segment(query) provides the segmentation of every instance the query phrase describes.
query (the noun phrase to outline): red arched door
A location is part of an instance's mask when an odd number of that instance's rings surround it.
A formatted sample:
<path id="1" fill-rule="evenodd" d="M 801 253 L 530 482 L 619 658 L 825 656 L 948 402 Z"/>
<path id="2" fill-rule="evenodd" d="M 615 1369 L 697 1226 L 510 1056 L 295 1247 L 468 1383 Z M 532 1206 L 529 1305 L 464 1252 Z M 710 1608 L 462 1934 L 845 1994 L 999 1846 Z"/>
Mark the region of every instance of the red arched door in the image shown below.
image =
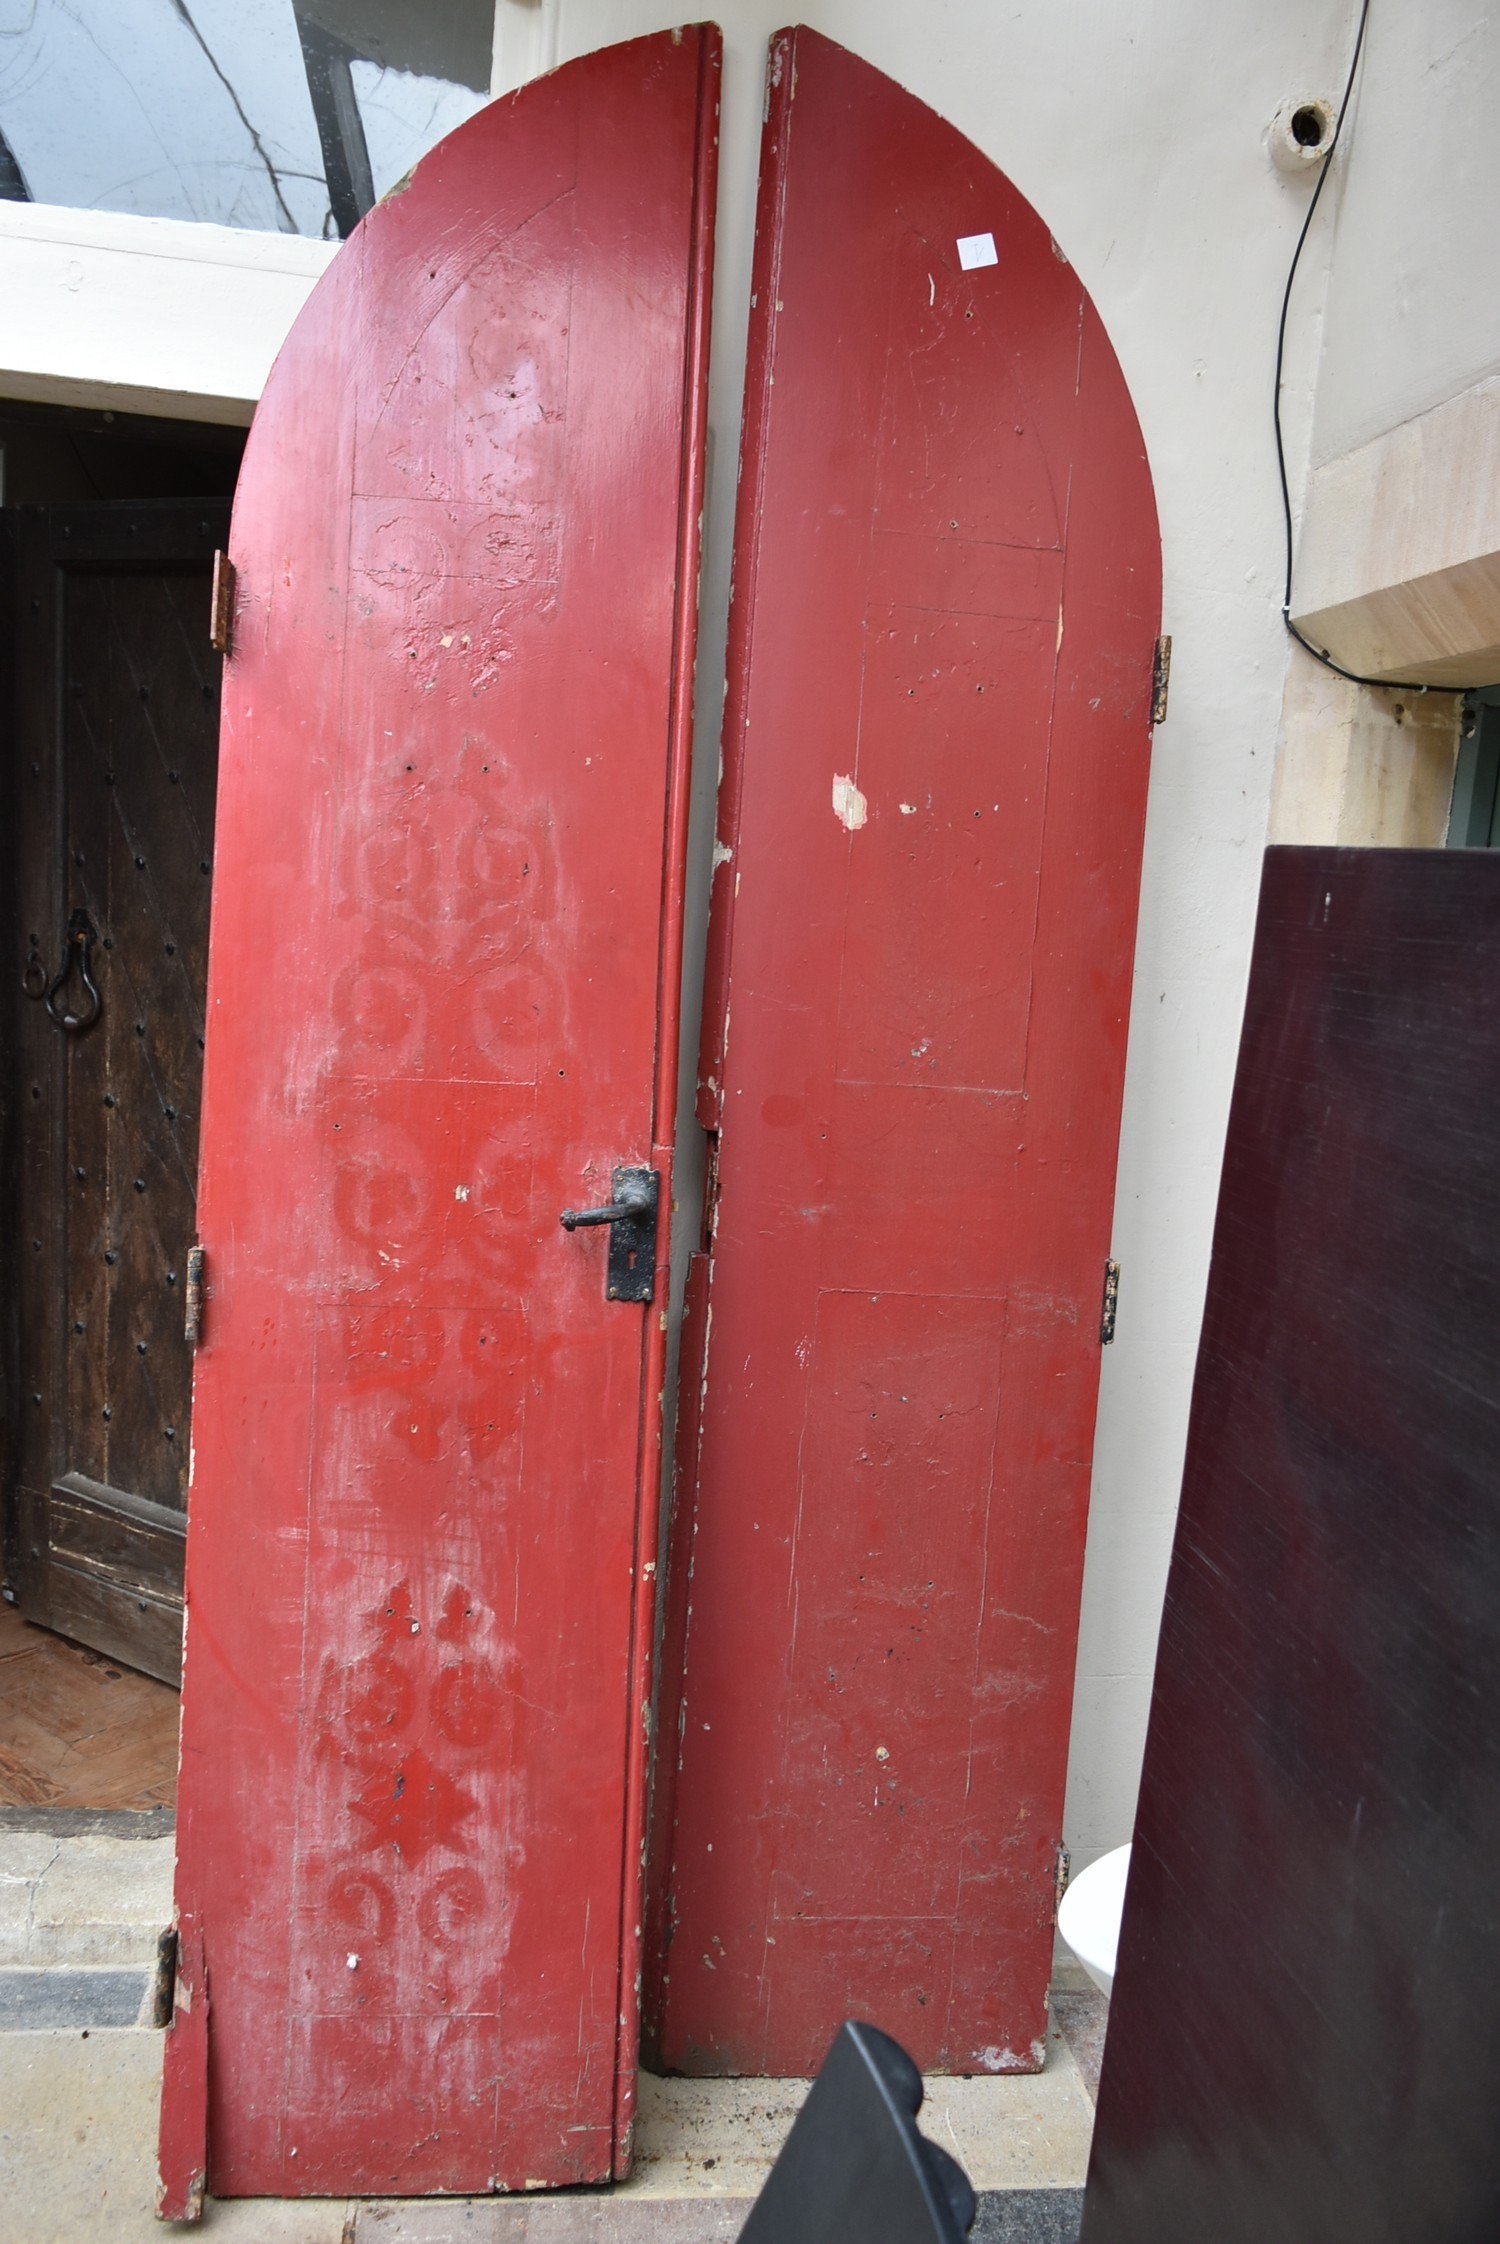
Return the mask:
<path id="1" fill-rule="evenodd" d="M 162 2109 L 165 2208 L 188 2209 L 203 2185 L 205 2080 L 210 2186 L 222 2195 L 468 2191 L 599 2181 L 629 2156 L 645 1698 L 663 1322 L 642 1226 L 607 1291 L 607 1228 L 562 1229 L 559 1213 L 610 1203 L 617 1168 L 670 1178 L 688 709 L 701 462 L 718 34 L 688 29 L 596 54 L 491 107 L 440 146 L 341 251 L 279 359 L 254 427 L 232 527 L 237 596 L 226 681 L 200 1200 L 207 1297 L 196 1380 L 178 1885 L 182 1964 Z"/>
<path id="2" fill-rule="evenodd" d="M 1038 216 L 972 144 L 889 80 L 819 35 L 798 29 L 773 42 L 761 192 L 701 1101 L 717 1159 L 701 1448 L 683 1491 L 672 1593 L 685 1680 L 679 1707 L 669 1888 L 657 1958 L 660 2056 L 686 2071 L 797 2075 L 815 2069 L 845 2016 L 874 2019 L 931 2070 L 1032 2070 L 1041 2059 L 1149 747 L 1160 559 L 1150 477 L 1123 377 L 1086 293 Z"/>

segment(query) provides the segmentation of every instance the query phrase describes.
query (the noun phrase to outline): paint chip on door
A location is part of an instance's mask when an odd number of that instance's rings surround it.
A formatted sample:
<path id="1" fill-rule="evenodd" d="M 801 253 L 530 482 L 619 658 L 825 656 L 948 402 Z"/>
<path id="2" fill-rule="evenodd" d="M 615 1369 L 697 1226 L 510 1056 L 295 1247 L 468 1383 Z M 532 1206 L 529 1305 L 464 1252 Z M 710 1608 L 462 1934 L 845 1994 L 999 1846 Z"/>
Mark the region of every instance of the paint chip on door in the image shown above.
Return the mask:
<path id="1" fill-rule="evenodd" d="M 956 245 L 961 269 L 969 270 L 998 265 L 998 254 L 993 233 L 987 232 L 957 239 Z"/>
<path id="2" fill-rule="evenodd" d="M 864 827 L 868 816 L 867 800 L 850 775 L 835 775 L 832 784 L 832 806 L 835 813 L 847 830 L 852 832 Z"/>

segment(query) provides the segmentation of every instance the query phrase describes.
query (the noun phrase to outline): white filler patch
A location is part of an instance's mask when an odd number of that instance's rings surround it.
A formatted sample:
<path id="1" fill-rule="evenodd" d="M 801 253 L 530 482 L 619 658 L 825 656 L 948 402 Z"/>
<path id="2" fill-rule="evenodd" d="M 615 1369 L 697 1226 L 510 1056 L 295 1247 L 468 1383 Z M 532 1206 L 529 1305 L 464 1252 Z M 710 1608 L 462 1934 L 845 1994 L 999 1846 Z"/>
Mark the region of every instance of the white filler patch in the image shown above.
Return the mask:
<path id="1" fill-rule="evenodd" d="M 834 812 L 846 829 L 852 832 L 864 827 L 867 822 L 868 812 L 867 800 L 850 775 L 835 775 L 832 784 L 832 805 Z"/>

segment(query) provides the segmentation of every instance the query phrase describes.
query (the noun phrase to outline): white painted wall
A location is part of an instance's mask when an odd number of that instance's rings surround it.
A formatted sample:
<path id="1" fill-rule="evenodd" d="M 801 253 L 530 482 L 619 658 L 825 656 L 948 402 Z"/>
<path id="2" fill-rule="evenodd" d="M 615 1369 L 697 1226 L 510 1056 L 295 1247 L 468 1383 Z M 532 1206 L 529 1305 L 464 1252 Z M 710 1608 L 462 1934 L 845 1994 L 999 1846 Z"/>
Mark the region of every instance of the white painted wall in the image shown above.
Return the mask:
<path id="1" fill-rule="evenodd" d="M 1324 199 L 1335 221 L 1313 445 L 1315 461 L 1326 462 L 1447 401 L 1500 368 L 1500 12 L 1491 0 L 1371 0 L 1370 26 L 1349 123 L 1347 157 Z"/>
<path id="2" fill-rule="evenodd" d="M 806 0 L 805 21 L 856 50 L 951 119 L 1029 195 L 1094 295 L 1133 392 L 1153 464 L 1163 531 L 1166 624 L 1175 644 L 1171 712 L 1156 741 L 1114 1244 L 1124 1270 L 1117 1344 L 1105 1355 L 1067 1821 L 1077 1864 L 1130 1835 L 1288 655 L 1280 624 L 1280 515 L 1269 431 L 1276 314 L 1310 181 L 1287 181 L 1268 164 L 1262 135 L 1282 101 L 1338 91 L 1352 40 L 1355 0 L 1037 0 Z M 320 245 L 125 220 L 153 237 L 49 234 L 59 215 L 0 205 L 0 392 L 56 396 L 92 384 L 91 402 L 159 400 L 155 409 L 239 418 L 312 276 Z M 726 37 L 711 478 L 704 585 L 693 935 L 702 940 L 765 41 L 783 20 L 777 0 L 721 0 Z M 654 0 L 498 0 L 497 88 L 595 47 L 673 22 Z M 1320 223 L 1304 267 L 1288 389 L 1294 484 L 1300 486 L 1331 228 Z M 1440 157 L 1416 147 L 1393 161 L 1409 187 L 1408 242 L 1447 224 Z M 1343 394 L 1328 442 L 1381 412 L 1358 344 L 1340 336 L 1328 356 Z M 1383 42 L 1419 36 L 1398 21 L 1479 15 L 1487 0 L 1426 0 L 1418 11 L 1374 0 L 1370 74 L 1388 69 Z M 1414 320 L 1409 364 L 1392 389 L 1409 402 L 1434 377 Z M 1385 223 L 1349 189 L 1350 246 Z M 1480 349 L 1472 334 L 1452 345 L 1450 374 Z M 1464 129 L 1482 137 L 1493 113 L 1474 106 Z M 152 284 L 149 302 L 131 302 L 131 273 Z"/>
<path id="3" fill-rule="evenodd" d="M 1500 679 L 1500 134 L 1500 13 L 1491 0 L 1425 0 L 1418 8 L 1371 0 L 1370 28 L 1336 168 L 1315 223 L 1329 262 L 1312 444 L 1313 471 L 1301 496 L 1292 610 L 1309 637 L 1361 675 L 1474 686 Z M 1317 740 L 1296 741 L 1297 711 L 1288 708 L 1288 751 L 1312 772 L 1319 762 Z"/>
<path id="4" fill-rule="evenodd" d="M 186 221 L 0 201 L 0 396 L 247 425 L 279 345 L 338 246 L 288 235 L 255 233 Z"/>

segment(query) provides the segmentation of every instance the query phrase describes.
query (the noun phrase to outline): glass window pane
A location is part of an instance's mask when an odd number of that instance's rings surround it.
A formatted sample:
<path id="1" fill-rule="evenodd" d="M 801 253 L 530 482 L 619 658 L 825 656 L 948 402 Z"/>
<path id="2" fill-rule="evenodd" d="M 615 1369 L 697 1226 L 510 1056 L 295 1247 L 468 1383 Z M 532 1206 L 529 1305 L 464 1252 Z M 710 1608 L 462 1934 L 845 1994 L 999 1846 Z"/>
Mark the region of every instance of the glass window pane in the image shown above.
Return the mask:
<path id="1" fill-rule="evenodd" d="M 385 67 L 357 57 L 351 63 L 351 75 L 366 140 L 375 197 L 382 196 L 403 179 L 429 148 L 485 105 L 487 93 L 434 78 Z"/>
<path id="2" fill-rule="evenodd" d="M 374 198 L 401 179 L 428 148 L 482 105 L 486 98 L 494 0 L 452 0 L 441 9 L 399 0 L 184 0 L 0 0 L 0 197 L 320 236 L 348 231 Z"/>

